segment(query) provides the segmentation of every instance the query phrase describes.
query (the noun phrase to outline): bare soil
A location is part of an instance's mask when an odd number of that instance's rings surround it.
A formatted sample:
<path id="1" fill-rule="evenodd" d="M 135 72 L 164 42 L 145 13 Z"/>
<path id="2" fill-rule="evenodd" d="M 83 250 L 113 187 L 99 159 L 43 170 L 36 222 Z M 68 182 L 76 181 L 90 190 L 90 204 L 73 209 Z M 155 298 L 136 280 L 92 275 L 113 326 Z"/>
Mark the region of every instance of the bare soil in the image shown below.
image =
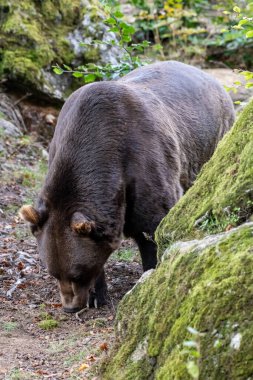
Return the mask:
<path id="1" fill-rule="evenodd" d="M 137 254 L 137 249 L 131 241 L 123 241 L 121 249 L 107 262 L 106 273 L 110 300 L 108 305 L 99 309 L 89 309 L 78 317 L 74 314 L 65 314 L 62 310 L 56 280 L 48 275 L 45 269 L 41 266 L 36 247 L 36 241 L 31 235 L 29 229 L 17 216 L 17 210 L 23 204 L 34 198 L 40 185 L 41 177 L 40 169 L 43 152 L 43 148 L 22 137 L 9 137 L 3 136 L 2 146 L 4 150 L 0 157 L 1 173 L 0 202 L 0 379 L 12 380 L 33 379 L 99 379 L 98 365 L 108 354 L 115 338 L 113 324 L 118 303 L 127 291 L 131 289 L 141 275 L 141 268 Z M 53 325 L 57 323 L 57 327 L 45 329 Z"/>

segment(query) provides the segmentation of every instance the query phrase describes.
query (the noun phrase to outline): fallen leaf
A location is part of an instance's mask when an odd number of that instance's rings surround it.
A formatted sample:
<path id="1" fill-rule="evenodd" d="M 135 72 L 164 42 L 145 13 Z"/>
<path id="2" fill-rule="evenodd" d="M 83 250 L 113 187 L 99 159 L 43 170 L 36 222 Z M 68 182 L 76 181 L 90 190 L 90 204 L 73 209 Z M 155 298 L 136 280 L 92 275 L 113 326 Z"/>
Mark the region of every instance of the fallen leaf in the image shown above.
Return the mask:
<path id="1" fill-rule="evenodd" d="M 78 371 L 82 371 L 90 367 L 89 364 L 85 363 L 84 363 L 79 367 Z"/>
<path id="2" fill-rule="evenodd" d="M 48 375 L 48 372 L 40 369 L 36 371 L 37 374 L 42 375 Z"/>
<path id="3" fill-rule="evenodd" d="M 62 303 L 54 303 L 47 305 L 50 306 L 53 308 L 58 308 L 62 307 Z"/>
<path id="4" fill-rule="evenodd" d="M 24 270 L 24 266 L 23 262 L 20 261 L 17 266 L 17 267 L 20 272 L 23 268 Z"/>
<path id="5" fill-rule="evenodd" d="M 106 351 L 108 350 L 108 344 L 106 342 L 102 342 L 104 343 L 101 343 L 99 347 L 101 349 L 99 350 Z"/>
<path id="6" fill-rule="evenodd" d="M 232 229 L 233 227 L 233 225 L 229 224 L 226 228 L 225 230 L 226 232 Z"/>

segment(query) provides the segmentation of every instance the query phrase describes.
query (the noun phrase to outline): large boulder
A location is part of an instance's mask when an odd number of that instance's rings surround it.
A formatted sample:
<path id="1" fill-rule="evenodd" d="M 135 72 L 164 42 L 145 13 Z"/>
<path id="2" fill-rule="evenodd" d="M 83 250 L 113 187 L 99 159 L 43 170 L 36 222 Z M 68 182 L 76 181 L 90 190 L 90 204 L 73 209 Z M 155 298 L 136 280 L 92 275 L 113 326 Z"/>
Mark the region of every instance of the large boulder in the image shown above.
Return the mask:
<path id="1" fill-rule="evenodd" d="M 244 110 L 233 128 L 220 143 L 212 159 L 206 164 L 194 185 L 164 219 L 157 231 L 157 241 L 159 245 L 160 263 L 157 269 L 146 273 L 132 290 L 124 297 L 118 309 L 116 321 L 116 343 L 108 361 L 104 364 L 102 380 L 144 380 L 148 379 L 175 380 L 201 379 L 206 380 L 223 380 L 252 379 L 253 367 L 253 227 L 252 215 L 253 207 L 253 101 Z"/>
<path id="2" fill-rule="evenodd" d="M 185 239 L 199 238 L 205 235 L 212 233 L 220 232 L 240 224 L 248 219 L 253 211 L 253 100 L 246 107 L 230 132 L 223 138 L 210 161 L 204 166 L 199 176 L 194 185 L 163 220 L 160 225 L 157 231 L 157 238 L 160 254 L 162 254 L 165 246 L 174 241 Z"/>
<path id="3" fill-rule="evenodd" d="M 40 1 L 33 0 L 33 1 L 26 0 L 22 1 L 8 0 L 3 0 L 0 5 L 1 25 L 1 30 L 0 34 L 1 46 L 0 75 L 5 81 L 12 82 L 15 87 L 21 87 L 31 91 L 37 90 L 46 93 L 52 94 L 59 99 L 62 95 L 56 84 L 57 79 L 52 77 L 51 65 L 57 63 L 70 63 L 73 58 L 73 51 L 67 38 L 69 33 L 73 30 L 80 20 L 82 9 L 80 0 L 54 1 L 50 0 Z"/>
<path id="4" fill-rule="evenodd" d="M 73 83 L 73 79 L 70 74 L 61 76 L 54 74 L 52 66 L 57 64 L 61 65 L 65 64 L 73 67 L 90 62 L 97 62 L 108 61 L 107 51 L 102 45 L 100 49 L 92 46 L 80 47 L 80 42 L 91 42 L 94 38 L 103 40 L 105 29 L 102 19 L 94 10 L 95 3 L 84 0 L 25 0 L 21 1 L 11 0 L 1 0 L 0 5 L 0 76 L 1 82 L 6 84 L 10 88 L 15 90 L 19 89 L 29 95 L 35 94 L 40 98 L 53 100 L 60 103 L 77 87 L 83 84 L 80 80 Z"/>

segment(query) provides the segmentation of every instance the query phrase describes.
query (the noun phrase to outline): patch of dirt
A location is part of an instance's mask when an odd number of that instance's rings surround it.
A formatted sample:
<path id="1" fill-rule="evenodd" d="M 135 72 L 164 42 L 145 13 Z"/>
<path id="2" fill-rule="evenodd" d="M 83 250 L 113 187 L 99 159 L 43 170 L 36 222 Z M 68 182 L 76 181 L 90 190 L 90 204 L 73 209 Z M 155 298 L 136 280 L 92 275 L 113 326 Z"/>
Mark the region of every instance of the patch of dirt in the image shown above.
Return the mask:
<path id="1" fill-rule="evenodd" d="M 65 314 L 62 310 L 56 280 L 48 275 L 46 271 L 40 264 L 35 241 L 26 225 L 17 218 L 17 210 L 22 204 L 35 197 L 41 176 L 39 173 L 43 150 L 37 143 L 33 147 L 28 140 L 22 141 L 21 137 L 3 136 L 4 153 L 0 155 L 1 175 L 3 179 L 0 188 L 0 379 L 10 380 L 35 379 L 98 379 L 98 362 L 106 357 L 114 340 L 114 330 L 113 325 L 117 304 L 127 291 L 136 283 L 142 272 L 137 255 L 137 249 L 131 241 L 123 241 L 119 254 L 115 253 L 106 265 L 106 274 L 110 301 L 108 305 L 99 309 L 90 309 L 84 312 L 78 320 L 75 314 Z M 52 329 L 46 330 L 40 327 L 40 321 L 54 321 L 59 325 Z M 120 252 L 127 252 L 127 261 L 122 261 Z"/>

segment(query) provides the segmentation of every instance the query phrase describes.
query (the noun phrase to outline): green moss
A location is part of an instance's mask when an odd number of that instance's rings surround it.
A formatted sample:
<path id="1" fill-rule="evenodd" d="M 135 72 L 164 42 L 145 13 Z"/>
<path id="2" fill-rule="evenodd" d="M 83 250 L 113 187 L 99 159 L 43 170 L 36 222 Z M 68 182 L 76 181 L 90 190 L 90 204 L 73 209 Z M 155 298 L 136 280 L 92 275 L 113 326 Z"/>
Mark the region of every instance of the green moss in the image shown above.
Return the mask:
<path id="1" fill-rule="evenodd" d="M 22 48 L 21 52 L 5 51 L 4 57 L 2 63 L 2 72 L 8 73 L 10 79 L 22 79 L 24 83 L 31 83 L 35 85 L 43 82 L 42 79 L 42 75 L 39 67 L 34 62 L 31 58 L 26 57 L 22 55 Z M 21 55 L 18 54 L 21 53 Z"/>
<path id="2" fill-rule="evenodd" d="M 47 319 L 40 321 L 38 324 L 39 327 L 44 330 L 48 330 L 53 329 L 59 326 L 59 322 L 55 320 L 51 319 Z"/>
<path id="3" fill-rule="evenodd" d="M 210 161 L 204 166 L 193 187 L 189 189 L 185 195 L 163 220 L 157 230 L 156 237 L 159 247 L 160 255 L 167 244 L 177 240 L 183 239 L 198 238 L 209 233 L 215 233 L 239 224 L 247 220 L 253 212 L 253 110 L 253 100 L 251 103 L 245 108 L 232 129 L 222 140 Z"/>
<path id="4" fill-rule="evenodd" d="M 3 1 L 0 5 L 0 14 L 4 15 L 1 19 L 1 24 L 0 39 L 2 43 L 0 51 L 0 75 L 8 79 L 14 80 L 18 80 L 26 86 L 31 84 L 37 88 L 42 89 L 45 81 L 43 70 L 56 63 L 60 63 L 70 64 L 73 58 L 74 54 L 67 39 L 68 34 L 73 30 L 80 20 L 84 7 L 81 0 L 68 0 L 60 1 L 47 0 L 42 2 L 25 0 L 21 2 L 11 0 L 7 2 Z"/>
<path id="5" fill-rule="evenodd" d="M 142 380 L 151 379 L 168 380 L 185 380 L 190 379 L 186 366 L 189 357 L 184 352 L 183 342 L 189 339 L 188 325 L 205 334 L 200 338 L 200 354 L 199 367 L 201 380 L 252 379 L 253 367 L 253 317 L 251 312 L 253 296 L 253 223 L 249 223 L 223 234 L 217 235 L 201 240 L 175 244 L 169 249 L 157 270 L 125 296 L 119 307 L 116 323 L 117 337 L 117 346 L 108 363 L 104 366 L 103 380 L 128 379 Z M 241 340 L 238 348 L 233 347 L 233 339 L 237 333 Z"/>

